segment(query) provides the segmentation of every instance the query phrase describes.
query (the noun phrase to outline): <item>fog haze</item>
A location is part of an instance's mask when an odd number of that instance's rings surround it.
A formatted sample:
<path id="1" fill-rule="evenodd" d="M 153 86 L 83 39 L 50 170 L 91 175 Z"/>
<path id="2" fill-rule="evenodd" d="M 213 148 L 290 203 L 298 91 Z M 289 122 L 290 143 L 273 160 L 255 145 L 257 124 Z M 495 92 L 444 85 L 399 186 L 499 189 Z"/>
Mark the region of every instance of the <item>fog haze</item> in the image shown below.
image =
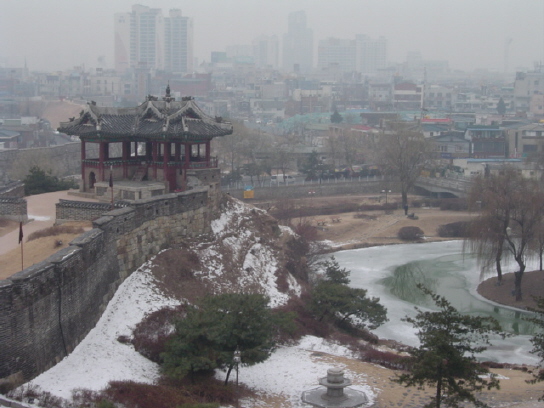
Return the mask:
<path id="1" fill-rule="evenodd" d="M 329 37 L 353 39 L 356 34 L 365 34 L 374 37 L 383 36 L 388 39 L 388 62 L 403 62 L 408 51 L 420 51 L 425 60 L 448 60 L 452 69 L 471 70 L 480 68 L 502 72 L 505 67 L 505 46 L 507 38 L 511 39 L 508 51 L 508 71 L 532 68 L 535 61 L 544 61 L 544 0 L 360 0 L 210 0 L 186 1 L 164 0 L 145 1 L 123 0 L 3 0 L 0 16 L 0 66 L 21 67 L 26 62 L 30 70 L 61 70 L 84 64 L 86 68 L 96 67 L 99 56 L 104 58 L 106 68 L 113 68 L 113 31 L 114 13 L 129 12 L 134 3 L 161 9 L 165 15 L 172 8 L 178 8 L 194 21 L 194 51 L 199 63 L 210 60 L 210 51 L 225 51 L 225 46 L 249 43 L 260 34 L 277 35 L 281 42 L 281 37 L 287 30 L 287 14 L 293 11 L 305 10 L 309 27 L 314 30 L 314 48 L 319 40 Z"/>

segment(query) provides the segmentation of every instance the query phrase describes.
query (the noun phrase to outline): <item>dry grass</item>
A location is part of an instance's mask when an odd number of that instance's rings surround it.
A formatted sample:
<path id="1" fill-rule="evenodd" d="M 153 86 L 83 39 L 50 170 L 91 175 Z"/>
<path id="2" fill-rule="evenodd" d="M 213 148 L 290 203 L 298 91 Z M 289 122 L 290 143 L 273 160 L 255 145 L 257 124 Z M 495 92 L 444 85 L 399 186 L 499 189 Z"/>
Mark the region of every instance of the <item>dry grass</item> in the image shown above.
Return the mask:
<path id="1" fill-rule="evenodd" d="M 80 234 L 84 232 L 84 228 L 80 226 L 63 224 L 65 225 L 57 225 L 37 231 L 33 232 L 28 236 L 27 241 L 28 242 L 41 238 L 50 237 L 54 237 L 65 234 Z"/>
<path id="2" fill-rule="evenodd" d="M 10 251 L 0 256 L 0 279 L 6 279 L 13 274 L 44 260 L 61 249 L 68 246 L 70 242 L 82 233 L 86 229 L 90 229 L 92 223 L 88 222 L 79 222 L 75 223 L 68 223 L 62 226 L 67 230 L 73 232 L 64 232 L 57 235 L 50 235 L 32 240 L 28 242 L 24 242 L 22 247 L 23 261 L 23 268 L 21 265 L 21 246 Z M 60 240 L 62 244 L 57 244 Z"/>

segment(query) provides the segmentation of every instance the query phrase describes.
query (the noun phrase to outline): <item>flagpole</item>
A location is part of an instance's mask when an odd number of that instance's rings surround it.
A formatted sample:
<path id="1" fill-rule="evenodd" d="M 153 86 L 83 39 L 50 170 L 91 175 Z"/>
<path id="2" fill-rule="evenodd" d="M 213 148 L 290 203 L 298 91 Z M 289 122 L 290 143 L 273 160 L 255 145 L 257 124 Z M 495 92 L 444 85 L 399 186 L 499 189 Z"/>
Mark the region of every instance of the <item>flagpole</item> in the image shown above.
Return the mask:
<path id="1" fill-rule="evenodd" d="M 25 269 L 24 268 L 24 266 L 23 259 L 24 261 L 23 246 L 23 231 L 22 227 L 23 223 L 24 222 L 20 221 L 19 236 L 19 243 L 21 246 L 21 270 Z"/>

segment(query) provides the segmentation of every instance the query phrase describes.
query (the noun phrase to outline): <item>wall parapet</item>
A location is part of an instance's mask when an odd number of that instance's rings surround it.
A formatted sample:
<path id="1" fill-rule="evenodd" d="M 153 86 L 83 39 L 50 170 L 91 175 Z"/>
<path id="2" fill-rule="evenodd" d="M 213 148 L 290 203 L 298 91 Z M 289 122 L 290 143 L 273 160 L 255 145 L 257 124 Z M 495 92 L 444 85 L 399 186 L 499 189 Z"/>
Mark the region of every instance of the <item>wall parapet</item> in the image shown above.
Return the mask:
<path id="1" fill-rule="evenodd" d="M 71 352 L 95 325 L 118 287 L 126 277 L 161 250 L 179 244 L 186 238 L 192 238 L 211 232 L 211 219 L 218 211 L 217 186 L 208 186 L 132 202 L 128 206 L 102 212 L 93 222 L 93 228 L 74 239 L 67 248 L 61 250 L 45 260 L 13 275 L 0 283 L 0 379 L 18 372 L 28 381 L 54 365 Z"/>
<path id="2" fill-rule="evenodd" d="M 0 218 L 10 219 L 16 221 L 25 222 L 28 220 L 27 211 L 27 202 L 24 198 L 20 197 L 0 196 Z"/>

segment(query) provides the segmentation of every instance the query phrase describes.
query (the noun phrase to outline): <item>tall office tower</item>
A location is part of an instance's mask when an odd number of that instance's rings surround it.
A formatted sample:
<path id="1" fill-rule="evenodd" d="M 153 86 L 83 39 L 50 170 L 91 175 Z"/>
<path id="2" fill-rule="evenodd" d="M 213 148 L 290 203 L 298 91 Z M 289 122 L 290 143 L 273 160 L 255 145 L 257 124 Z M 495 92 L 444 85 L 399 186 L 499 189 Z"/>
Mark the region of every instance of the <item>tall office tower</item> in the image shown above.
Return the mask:
<path id="1" fill-rule="evenodd" d="M 254 39 L 252 44 L 253 48 L 253 53 L 255 62 L 258 67 L 267 67 L 276 68 L 278 67 L 279 53 L 279 41 L 277 36 L 268 36 L 262 35 L 255 39 Z"/>
<path id="2" fill-rule="evenodd" d="M 177 9 L 171 9 L 168 18 L 164 18 L 165 24 L 165 70 L 178 73 L 185 73 L 193 71 L 193 22 L 191 18 L 182 16 L 181 10 Z"/>
<path id="3" fill-rule="evenodd" d="M 116 13 L 114 22 L 115 40 L 115 67 L 118 72 L 122 72 L 130 68 L 157 69 L 175 72 L 192 72 L 193 60 L 193 52 L 192 19 L 181 16 L 181 11 L 176 9 L 170 11 L 169 17 L 164 18 L 160 9 L 133 4 L 131 13 Z"/>
<path id="4" fill-rule="evenodd" d="M 306 15 L 304 11 L 298 11 L 289 14 L 288 19 L 288 32 L 283 37 L 283 66 L 285 70 L 290 72 L 297 71 L 304 73 L 312 72 L 313 64 L 313 31 L 307 27 Z"/>
<path id="5" fill-rule="evenodd" d="M 382 69 L 385 69 L 387 65 L 387 42 L 386 38 L 382 36 L 377 39 L 373 39 L 365 35 L 356 35 L 356 64 L 357 70 L 365 74 L 373 74 Z"/>
<path id="6" fill-rule="evenodd" d="M 327 38 L 327 39 L 319 41 L 318 50 L 318 61 L 317 65 L 319 70 L 325 70 L 332 67 L 336 67 L 341 72 L 351 72 L 356 70 L 356 44 L 355 40 L 332 38 Z"/>

